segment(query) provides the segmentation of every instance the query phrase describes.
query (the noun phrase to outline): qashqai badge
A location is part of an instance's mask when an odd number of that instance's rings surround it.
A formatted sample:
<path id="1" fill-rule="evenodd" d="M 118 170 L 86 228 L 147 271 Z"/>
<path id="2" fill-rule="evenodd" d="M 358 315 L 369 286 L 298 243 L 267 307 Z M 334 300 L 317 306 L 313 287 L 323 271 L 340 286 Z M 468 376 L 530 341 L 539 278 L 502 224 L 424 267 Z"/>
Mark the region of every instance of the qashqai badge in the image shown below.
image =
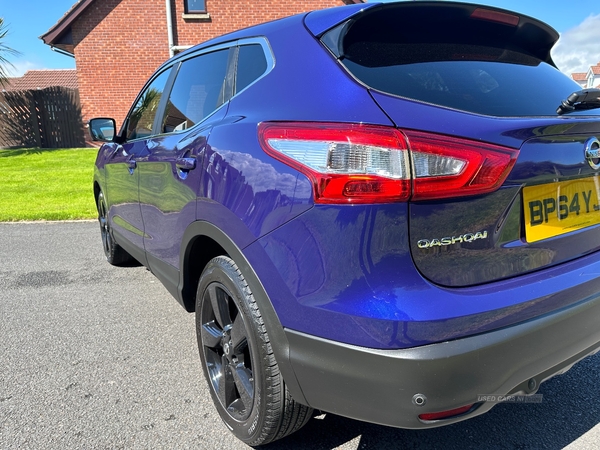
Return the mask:
<path id="1" fill-rule="evenodd" d="M 445 237 L 440 239 L 422 239 L 417 242 L 417 246 L 422 249 L 434 247 L 448 246 L 460 243 L 470 243 L 476 240 L 483 239 L 487 239 L 488 235 L 487 231 L 481 231 L 474 233 L 467 233 L 462 235 L 449 237 Z"/>
<path id="2" fill-rule="evenodd" d="M 584 148 L 585 154 L 585 158 L 588 163 L 593 170 L 597 170 L 600 169 L 600 142 L 596 136 L 587 140 Z"/>

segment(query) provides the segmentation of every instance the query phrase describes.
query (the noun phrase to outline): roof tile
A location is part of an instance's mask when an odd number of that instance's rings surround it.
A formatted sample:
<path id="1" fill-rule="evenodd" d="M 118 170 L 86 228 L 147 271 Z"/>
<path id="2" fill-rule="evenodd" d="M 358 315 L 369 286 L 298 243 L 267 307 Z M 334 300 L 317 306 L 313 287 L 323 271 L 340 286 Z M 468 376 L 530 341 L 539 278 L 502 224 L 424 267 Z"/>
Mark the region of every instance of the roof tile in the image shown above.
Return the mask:
<path id="1" fill-rule="evenodd" d="M 45 69 L 43 70 L 29 70 L 21 78 L 8 78 L 8 84 L 2 88 L 7 91 L 28 90 L 44 89 L 49 87 L 60 86 L 78 90 L 77 74 L 75 69 Z"/>

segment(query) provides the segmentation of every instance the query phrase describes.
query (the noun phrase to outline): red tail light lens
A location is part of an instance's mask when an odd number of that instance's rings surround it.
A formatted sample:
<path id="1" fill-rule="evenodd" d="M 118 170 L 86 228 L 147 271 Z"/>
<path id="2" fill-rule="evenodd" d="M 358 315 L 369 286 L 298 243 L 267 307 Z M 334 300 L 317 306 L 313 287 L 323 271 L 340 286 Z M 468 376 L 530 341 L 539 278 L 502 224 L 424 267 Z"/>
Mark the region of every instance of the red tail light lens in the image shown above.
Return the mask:
<path id="1" fill-rule="evenodd" d="M 405 201 L 410 197 L 410 166 L 405 138 L 398 130 L 391 128 L 358 124 L 306 123 L 261 123 L 258 130 L 259 138 L 264 150 L 273 157 L 295 168 L 309 177 L 313 183 L 315 203 L 375 203 Z"/>
<path id="2" fill-rule="evenodd" d="M 266 153 L 305 174 L 312 181 L 315 203 L 382 203 L 406 201 L 412 196 L 412 200 L 426 200 L 482 194 L 494 191 L 504 182 L 518 155 L 518 150 L 462 139 L 414 131 L 401 132 L 395 128 L 359 124 L 274 122 L 260 124 L 258 130 L 259 140 Z"/>
<path id="3" fill-rule="evenodd" d="M 413 164 L 414 182 L 412 200 L 436 199 L 472 195 L 479 195 L 495 191 L 502 185 L 516 161 L 519 151 L 491 144 L 422 132 L 406 131 L 412 155 Z"/>

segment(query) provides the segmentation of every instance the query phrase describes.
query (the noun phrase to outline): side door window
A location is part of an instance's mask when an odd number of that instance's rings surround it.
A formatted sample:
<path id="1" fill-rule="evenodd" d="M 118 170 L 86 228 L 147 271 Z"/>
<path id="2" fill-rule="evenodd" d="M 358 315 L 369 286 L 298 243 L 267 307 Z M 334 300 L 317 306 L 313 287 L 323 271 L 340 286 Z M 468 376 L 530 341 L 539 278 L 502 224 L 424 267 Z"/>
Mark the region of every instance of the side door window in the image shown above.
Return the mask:
<path id="1" fill-rule="evenodd" d="M 230 95 L 227 91 L 226 76 L 230 49 L 223 49 L 188 59 L 183 61 L 177 75 L 168 100 L 162 123 L 161 132 L 166 133 L 185 130 L 200 122 L 212 113 L 229 99 Z"/>
<path id="2" fill-rule="evenodd" d="M 129 114 L 125 139 L 130 140 L 144 138 L 152 135 L 153 124 L 159 107 L 160 101 L 169 77 L 170 69 L 163 72 L 154 79 L 140 95 L 136 103 Z"/>
<path id="3" fill-rule="evenodd" d="M 180 247 L 186 226 L 196 219 L 197 196 L 203 175 L 203 157 L 211 127 L 201 125 L 188 133 L 183 131 L 201 122 L 214 124 L 224 117 L 227 108 L 218 108 L 231 98 L 232 84 L 227 76 L 233 50 L 225 48 L 182 59 L 176 74 L 172 75 L 173 81 L 159 108 L 161 112 L 156 121 L 159 134 L 147 140 L 153 143 L 148 148 L 148 157 L 139 161 L 138 167 L 140 175 L 140 204 L 144 225 L 144 247 L 148 255 L 153 255 L 149 262 L 150 266 L 155 273 L 168 273 L 173 267 L 178 268 L 180 263 Z"/>
<path id="4" fill-rule="evenodd" d="M 239 53 L 237 67 L 237 71 L 235 91 L 236 94 L 244 89 L 260 77 L 266 72 L 268 65 L 263 48 L 260 44 L 252 44 L 248 45 L 243 45 L 239 47 Z"/>

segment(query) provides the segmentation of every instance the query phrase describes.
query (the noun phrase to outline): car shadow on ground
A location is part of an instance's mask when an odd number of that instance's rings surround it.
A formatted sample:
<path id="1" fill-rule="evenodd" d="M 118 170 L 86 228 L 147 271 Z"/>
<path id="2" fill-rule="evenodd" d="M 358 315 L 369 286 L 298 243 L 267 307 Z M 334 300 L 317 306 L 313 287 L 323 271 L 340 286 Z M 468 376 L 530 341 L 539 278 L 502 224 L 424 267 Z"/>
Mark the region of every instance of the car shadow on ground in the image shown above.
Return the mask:
<path id="1" fill-rule="evenodd" d="M 577 364 L 568 372 L 542 384 L 538 393 L 543 395 L 542 403 L 514 404 L 499 404 L 489 412 L 473 419 L 445 427 L 426 430 L 402 430 L 365 423 L 328 414 L 314 418 L 299 432 L 267 447 L 269 450 L 298 448 L 329 449 L 340 447 L 358 449 L 441 448 L 445 450 L 477 448 L 537 448 L 560 449 L 571 443 L 600 422 L 600 399 L 598 395 L 598 381 L 600 373 L 600 353 Z"/>

